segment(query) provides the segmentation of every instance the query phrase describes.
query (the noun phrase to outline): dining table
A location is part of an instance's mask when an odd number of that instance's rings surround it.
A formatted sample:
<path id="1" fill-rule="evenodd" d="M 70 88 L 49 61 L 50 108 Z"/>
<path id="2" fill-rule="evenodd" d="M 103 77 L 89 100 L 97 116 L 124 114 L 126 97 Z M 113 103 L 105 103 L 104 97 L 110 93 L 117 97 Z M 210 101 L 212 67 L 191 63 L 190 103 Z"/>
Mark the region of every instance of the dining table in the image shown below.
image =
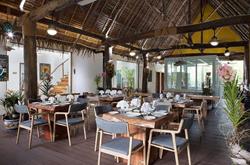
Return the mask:
<path id="1" fill-rule="evenodd" d="M 129 132 L 133 134 L 134 134 L 133 138 L 141 140 L 145 140 L 147 146 L 147 140 L 148 142 L 149 136 L 150 129 L 156 128 L 160 128 L 164 125 L 166 125 L 174 120 L 174 116 L 175 116 L 174 112 L 169 112 L 162 116 L 158 117 L 154 119 L 147 120 L 145 116 L 141 115 L 136 117 L 132 117 L 128 115 L 125 114 L 127 113 L 120 113 L 116 111 L 110 111 L 112 112 L 102 114 L 102 118 L 103 118 L 107 120 L 114 121 L 120 121 L 127 122 L 129 126 Z M 143 163 L 143 151 L 140 151 L 132 155 L 131 164 L 136 165 L 144 164 Z M 157 160 L 159 156 L 159 152 L 156 148 L 151 150 L 150 164 Z M 126 135 L 121 135 L 124 136 L 128 136 Z M 146 151 L 147 149 L 147 147 L 146 146 Z M 125 161 L 127 160 L 122 160 Z"/>

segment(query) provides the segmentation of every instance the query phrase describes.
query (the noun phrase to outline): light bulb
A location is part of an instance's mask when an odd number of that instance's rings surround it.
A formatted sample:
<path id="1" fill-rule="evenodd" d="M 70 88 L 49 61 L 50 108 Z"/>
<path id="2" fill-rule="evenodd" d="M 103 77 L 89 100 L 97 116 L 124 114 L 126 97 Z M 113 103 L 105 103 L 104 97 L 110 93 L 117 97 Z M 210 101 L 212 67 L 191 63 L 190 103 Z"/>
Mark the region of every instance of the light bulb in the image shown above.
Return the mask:
<path id="1" fill-rule="evenodd" d="M 227 48 L 224 53 L 224 54 L 226 57 L 230 56 L 230 52 Z"/>
<path id="2" fill-rule="evenodd" d="M 128 54 L 131 56 L 135 56 L 136 54 L 136 52 L 134 51 L 132 51 Z"/>
<path id="3" fill-rule="evenodd" d="M 215 36 L 211 39 L 210 44 L 213 46 L 217 46 L 219 44 L 218 40 L 216 36 Z"/>
<path id="4" fill-rule="evenodd" d="M 57 34 L 57 30 L 55 29 L 54 25 L 49 25 L 48 30 L 47 28 L 47 32 L 48 34 L 53 36 Z"/>
<path id="5" fill-rule="evenodd" d="M 7 32 L 7 36 L 10 38 L 13 38 L 14 36 L 13 32 L 11 31 L 9 32 Z"/>
<path id="6" fill-rule="evenodd" d="M 160 61 L 161 57 L 160 55 L 156 57 L 158 58 L 156 59 L 159 59 Z"/>

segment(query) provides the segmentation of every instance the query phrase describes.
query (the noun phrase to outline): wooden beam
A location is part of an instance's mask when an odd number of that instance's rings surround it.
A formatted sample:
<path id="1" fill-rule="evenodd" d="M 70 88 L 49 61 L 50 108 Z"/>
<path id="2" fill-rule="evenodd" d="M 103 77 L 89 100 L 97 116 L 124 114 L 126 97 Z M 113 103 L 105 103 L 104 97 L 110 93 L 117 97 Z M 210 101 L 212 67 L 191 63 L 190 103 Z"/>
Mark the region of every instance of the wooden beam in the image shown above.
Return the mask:
<path id="1" fill-rule="evenodd" d="M 106 67 L 109 62 L 110 58 L 112 55 L 111 55 L 109 50 L 111 46 L 109 45 L 105 45 L 105 49 L 103 53 L 103 72 L 107 73 L 107 67 Z M 112 87 L 112 76 L 111 78 L 109 74 L 106 74 L 106 75 L 103 80 L 104 89 L 111 89 Z"/>
<path id="2" fill-rule="evenodd" d="M 34 10 L 30 11 L 29 16 L 32 21 L 37 21 L 43 18 L 48 15 L 53 11 L 56 10 L 60 10 L 69 6 L 77 3 L 82 0 L 53 0 L 48 2 L 42 6 Z"/>
<path id="3" fill-rule="evenodd" d="M 203 57 L 201 56 L 219 56 L 224 57 L 224 53 L 189 53 L 187 54 L 176 54 L 164 56 L 164 58 L 169 58 L 184 57 L 188 57 L 199 56 Z M 244 56 L 244 52 L 236 52 L 232 54 L 227 58 L 240 57 L 242 57 L 242 60 Z"/>
<path id="4" fill-rule="evenodd" d="M 142 92 L 145 93 L 147 92 L 148 85 L 148 81 L 149 69 L 147 67 L 148 64 L 146 54 L 145 52 L 143 55 L 143 68 L 142 83 Z"/>
<path id="5" fill-rule="evenodd" d="M 184 45 L 178 45 L 172 46 L 168 48 L 156 48 L 144 50 L 141 51 L 144 52 L 158 52 L 170 50 L 183 49 L 210 49 L 217 48 L 234 47 L 243 47 L 249 44 L 248 43 L 247 41 L 236 41 L 234 42 L 226 42 L 220 43 L 216 46 L 213 46 L 209 44 L 193 44 L 192 46 Z"/>
<path id="6" fill-rule="evenodd" d="M 245 50 L 244 65 L 245 81 L 248 86 L 250 83 L 250 41 L 248 41 L 248 42 L 247 46 L 245 46 Z M 250 34 L 248 34 L 249 39 L 250 39 Z M 250 33 L 250 26 L 248 30 Z"/>
<path id="7" fill-rule="evenodd" d="M 141 33 L 135 35 L 109 41 L 109 42 L 113 44 L 126 43 L 132 42 L 143 39 L 157 37 L 169 35 L 183 34 L 185 33 L 194 32 L 211 29 L 220 27 L 236 25 L 241 24 L 246 24 L 250 23 L 250 14 L 246 15 L 242 15 L 229 17 L 201 23 L 190 25 L 181 26 L 173 27 L 164 27 L 159 29 L 153 30 L 147 32 Z"/>
<path id="8" fill-rule="evenodd" d="M 36 30 L 36 22 L 31 21 L 29 18 L 30 17 L 25 17 L 23 24 L 23 30 L 24 50 L 24 93 L 26 101 L 30 98 L 36 99 L 38 94 L 37 74 L 37 62 L 36 43 L 36 34 L 35 36 Z"/>

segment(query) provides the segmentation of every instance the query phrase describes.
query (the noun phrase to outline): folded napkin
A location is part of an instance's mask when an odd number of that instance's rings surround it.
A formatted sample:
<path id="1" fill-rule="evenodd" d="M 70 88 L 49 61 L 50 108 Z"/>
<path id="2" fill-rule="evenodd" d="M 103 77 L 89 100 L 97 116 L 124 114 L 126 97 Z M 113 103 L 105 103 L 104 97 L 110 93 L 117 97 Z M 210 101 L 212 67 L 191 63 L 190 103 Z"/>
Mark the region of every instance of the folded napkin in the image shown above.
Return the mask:
<path id="1" fill-rule="evenodd" d="M 105 94 L 110 94 L 111 90 L 109 89 L 108 88 L 105 92 Z"/>
<path id="2" fill-rule="evenodd" d="M 153 109 L 150 104 L 151 103 L 145 102 L 142 104 L 141 111 L 144 112 L 149 112 L 153 110 Z"/>
<path id="3" fill-rule="evenodd" d="M 118 108 L 122 108 L 120 109 L 125 110 L 129 108 L 129 105 L 127 101 L 123 100 L 122 100 L 118 102 L 116 106 Z"/>
<path id="4" fill-rule="evenodd" d="M 110 95 L 114 96 L 115 94 L 116 96 L 117 92 L 116 90 L 112 90 L 110 93 Z"/>
<path id="5" fill-rule="evenodd" d="M 161 93 L 160 95 L 160 99 L 163 99 L 164 95 Z"/>
<path id="6" fill-rule="evenodd" d="M 122 95 L 124 93 L 120 90 L 118 90 L 117 93 L 118 95 Z"/>
<path id="7" fill-rule="evenodd" d="M 45 100 L 49 98 L 45 95 L 41 95 L 40 100 L 41 98 L 42 102 L 43 102 L 47 101 Z"/>
<path id="8" fill-rule="evenodd" d="M 74 96 L 70 94 L 69 96 L 68 94 L 66 98 L 69 100 L 67 101 L 74 101 Z"/>
<path id="9" fill-rule="evenodd" d="M 133 107 L 140 107 L 141 105 L 141 100 L 138 98 L 133 98 L 131 101 L 130 105 Z"/>
<path id="10" fill-rule="evenodd" d="M 101 89 L 99 92 L 100 95 L 103 95 L 104 93 L 103 89 L 102 91 Z"/>
<path id="11" fill-rule="evenodd" d="M 55 101 L 55 97 L 49 97 L 49 99 L 48 99 L 50 103 L 54 103 Z"/>

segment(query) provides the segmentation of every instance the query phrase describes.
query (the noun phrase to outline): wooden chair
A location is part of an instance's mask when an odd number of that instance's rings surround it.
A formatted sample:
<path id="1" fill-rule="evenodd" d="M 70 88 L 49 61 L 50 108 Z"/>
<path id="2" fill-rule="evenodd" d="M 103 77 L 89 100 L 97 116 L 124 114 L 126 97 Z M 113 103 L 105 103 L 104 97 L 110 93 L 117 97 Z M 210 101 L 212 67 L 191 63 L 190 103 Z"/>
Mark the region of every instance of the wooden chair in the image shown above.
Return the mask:
<path id="1" fill-rule="evenodd" d="M 85 122 L 84 115 L 84 111 L 86 111 L 87 105 L 87 103 L 79 104 L 80 103 L 76 103 L 69 106 L 68 112 L 58 112 L 54 113 L 54 117 L 53 136 L 53 141 L 55 141 L 56 125 L 58 125 L 66 127 L 67 129 L 68 138 L 69 146 L 71 146 L 70 129 L 71 126 L 80 125 L 78 124 L 83 124 L 84 139 L 87 139 L 86 134 Z M 78 112 L 81 111 L 81 117 L 71 117 L 69 116 L 73 114 Z M 58 119 L 56 119 L 58 115 L 63 115 L 66 117 L 63 119 L 56 120 Z"/>
<path id="2" fill-rule="evenodd" d="M 190 153 L 189 140 L 188 131 L 192 125 L 194 116 L 192 113 L 191 116 L 186 117 L 182 119 L 178 126 L 177 130 L 169 130 L 155 129 L 151 129 L 149 137 L 148 149 L 147 156 L 147 165 L 149 164 L 150 157 L 150 153 L 151 147 L 155 147 L 160 149 L 160 153 L 162 152 L 161 150 L 165 150 L 169 151 L 174 152 L 175 156 L 176 165 L 179 165 L 179 160 L 178 155 L 183 149 L 187 148 L 188 161 L 189 165 L 191 165 L 191 158 Z M 183 128 L 185 133 L 185 138 L 177 136 L 176 135 L 180 133 Z M 159 133 L 159 135 L 153 137 L 153 133 Z M 161 154 L 160 158 L 162 156 Z"/>
<path id="3" fill-rule="evenodd" d="M 109 105 L 103 105 L 97 106 L 94 108 L 95 116 L 96 117 L 100 117 L 103 113 L 107 113 L 113 110 L 112 106 L 108 104 Z M 94 151 L 97 151 L 99 136 L 99 130 L 98 125 L 96 129 L 95 145 Z M 102 132 L 105 134 L 112 135 L 112 137 L 115 136 L 111 133 L 107 132 Z"/>
<path id="4" fill-rule="evenodd" d="M 133 139 L 133 135 L 129 133 L 128 124 L 125 122 L 118 122 L 108 121 L 103 119 L 99 117 L 96 118 L 96 123 L 99 129 L 100 135 L 99 149 L 98 160 L 98 165 L 100 165 L 101 159 L 101 154 L 103 153 L 111 155 L 116 157 L 119 158 L 127 159 L 127 164 L 130 165 L 131 163 L 131 158 L 132 154 L 133 154 L 142 149 L 143 149 L 144 160 L 143 160 L 145 165 L 145 158 L 146 154 L 145 145 L 145 138 L 143 141 L 135 139 Z M 104 143 L 102 143 L 103 132 L 109 132 L 115 134 L 123 134 L 129 136 L 127 137 L 116 137 L 109 141 Z"/>
<path id="5" fill-rule="evenodd" d="M 18 105 L 16 104 L 14 108 L 15 108 L 16 112 L 20 113 L 19 122 L 17 134 L 16 144 L 20 143 L 19 142 L 20 130 L 21 128 L 26 129 L 29 131 L 29 149 L 31 148 L 32 138 L 33 128 L 36 127 L 37 129 L 38 138 L 40 136 L 39 133 L 39 126 L 48 125 L 49 127 L 51 138 L 51 142 L 52 140 L 51 128 L 50 117 L 49 113 L 38 113 L 37 111 L 33 111 L 29 110 L 27 106 L 25 105 Z M 48 121 L 42 118 L 39 118 L 39 115 L 48 115 Z M 23 121 L 23 118 L 24 114 L 28 114 L 29 116 L 29 120 L 27 120 Z"/>
<path id="6" fill-rule="evenodd" d="M 203 133 L 205 129 L 204 124 L 204 119 L 203 110 L 205 103 L 205 101 L 202 101 L 200 106 L 193 106 L 186 108 L 183 109 L 183 114 L 185 114 L 187 112 L 193 112 L 195 114 L 195 118 L 198 122 L 198 124 L 200 128 L 200 129 Z"/>

